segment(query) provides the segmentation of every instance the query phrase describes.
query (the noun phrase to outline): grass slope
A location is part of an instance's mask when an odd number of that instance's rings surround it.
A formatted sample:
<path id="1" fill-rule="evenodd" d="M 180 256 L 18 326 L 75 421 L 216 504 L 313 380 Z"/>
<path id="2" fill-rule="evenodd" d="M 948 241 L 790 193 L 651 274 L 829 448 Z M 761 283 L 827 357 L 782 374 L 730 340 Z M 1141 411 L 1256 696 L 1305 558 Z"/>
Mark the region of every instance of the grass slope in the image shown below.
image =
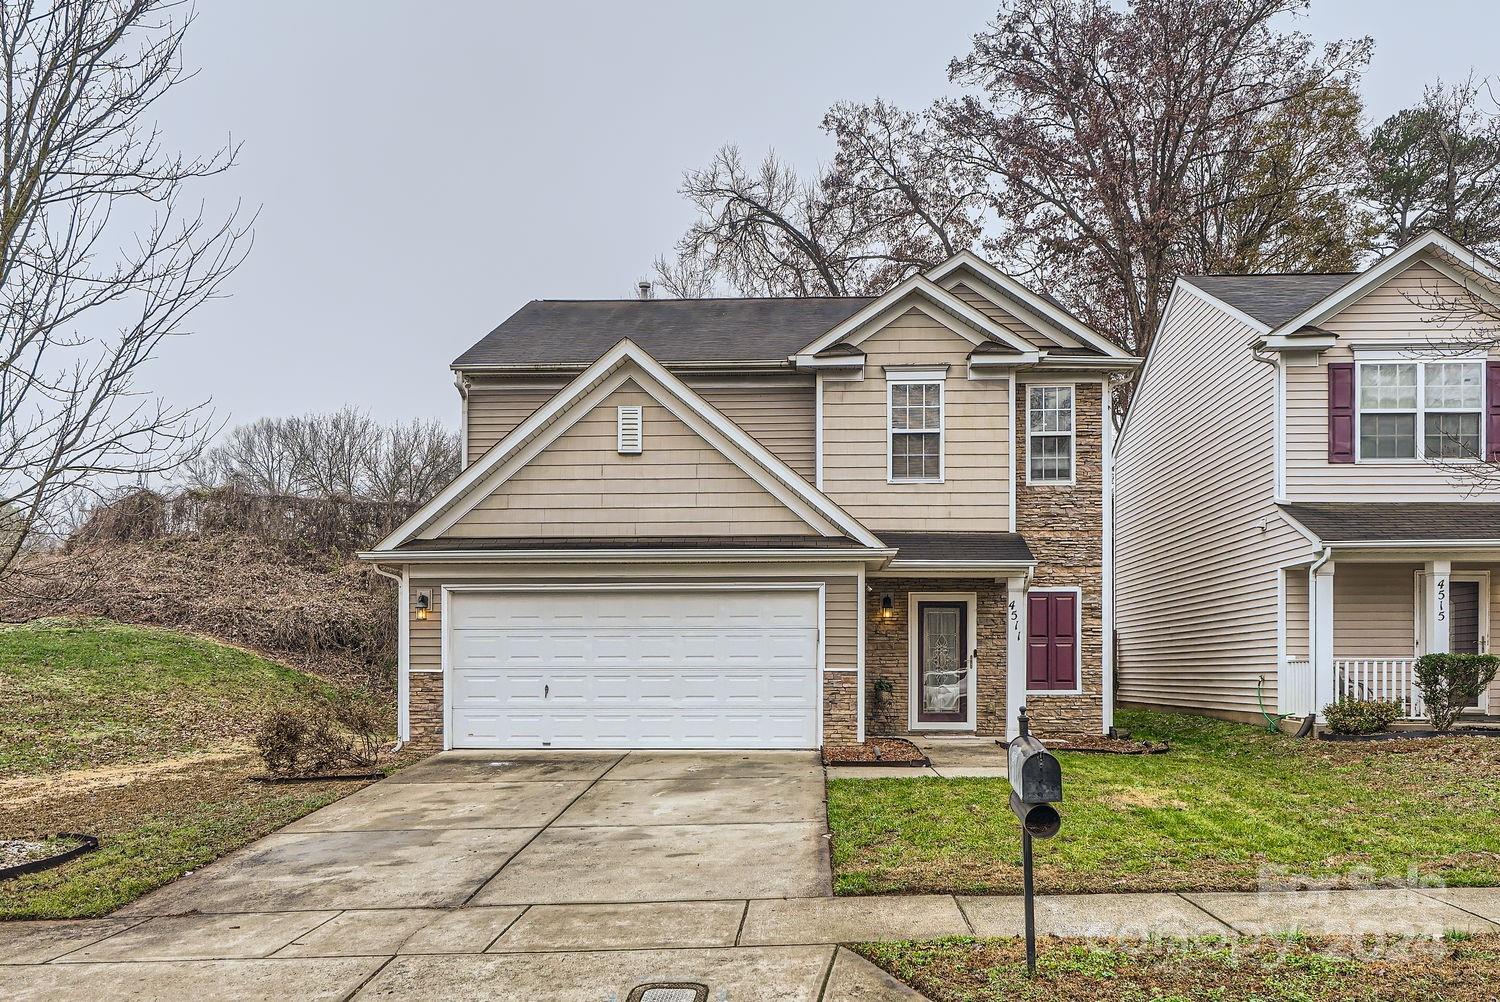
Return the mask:
<path id="1" fill-rule="evenodd" d="M 45 836 L 62 830 L 99 834 L 102 848 L 61 867 L 0 883 L 0 918 L 63 918 L 101 915 L 361 787 L 361 782 L 268 786 L 247 780 L 263 768 L 247 744 L 267 709 L 309 702 L 327 683 L 245 651 L 192 636 L 98 620 L 47 620 L 0 630 L 0 836 Z"/>
<path id="2" fill-rule="evenodd" d="M 1063 831 L 1037 846 L 1038 889 L 1046 892 L 1255 889 L 1264 873 L 1405 877 L 1412 871 L 1456 885 L 1500 884 L 1500 740 L 1475 738 L 1383 743 L 1301 742 L 1244 725 L 1182 715 L 1121 712 L 1120 723 L 1138 737 L 1172 742 L 1172 752 L 1152 757 L 1060 753 L 1064 777 Z M 930 779 L 832 780 L 828 799 L 836 893 L 922 892 L 1017 893 L 1020 883 L 1018 826 L 1007 808 L 1008 782 L 1003 779 Z"/>
<path id="3" fill-rule="evenodd" d="M 327 688 L 325 683 L 247 651 L 189 635 L 98 620 L 51 619 L 0 629 L 0 776 L 157 759 L 206 749 L 248 738 L 270 707 L 300 704 Z"/>

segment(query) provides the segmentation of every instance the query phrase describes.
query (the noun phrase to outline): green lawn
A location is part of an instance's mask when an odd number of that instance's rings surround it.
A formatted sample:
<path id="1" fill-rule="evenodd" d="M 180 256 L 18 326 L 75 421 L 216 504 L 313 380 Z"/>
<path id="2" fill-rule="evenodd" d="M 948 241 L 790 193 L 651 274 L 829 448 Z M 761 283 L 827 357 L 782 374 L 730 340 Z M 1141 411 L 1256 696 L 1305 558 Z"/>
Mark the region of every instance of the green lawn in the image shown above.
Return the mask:
<path id="1" fill-rule="evenodd" d="M 1420 1002 L 1494 999 L 1500 979 L 1500 935 L 1482 935 L 1435 942 L 1396 939 L 1359 941 L 1307 936 L 1249 939 L 1173 939 L 1130 942 L 1041 940 L 1036 978 L 1026 976 L 1023 943 L 1014 939 L 966 939 L 859 945 L 854 949 L 938 1002 L 1148 1002 Z"/>
<path id="2" fill-rule="evenodd" d="M 1314 877 L 1405 878 L 1410 871 L 1455 885 L 1500 884 L 1500 739 L 1477 738 L 1375 743 L 1314 742 L 1267 734 L 1258 728 L 1197 717 L 1121 711 L 1118 722 L 1137 737 L 1171 741 L 1171 753 L 1149 757 L 1061 753 L 1065 795 L 1062 833 L 1037 845 L 1038 889 L 1047 892 L 1255 889 L 1263 872 L 1285 872 Z M 1007 808 L 1008 784 L 1005 779 L 933 779 L 831 780 L 827 796 L 837 894 L 904 892 L 1016 893 L 1020 883 L 1018 824 Z"/>
<path id="3" fill-rule="evenodd" d="M 322 681 L 249 652 L 196 637 L 98 620 L 49 620 L 0 630 L 0 837 L 34 837 L 72 830 L 100 835 L 101 848 L 58 868 L 0 883 L 0 918 L 62 918 L 100 915 L 365 785 L 359 782 L 265 785 L 247 779 L 264 769 L 248 744 L 268 708 L 306 704 L 328 688 Z"/>

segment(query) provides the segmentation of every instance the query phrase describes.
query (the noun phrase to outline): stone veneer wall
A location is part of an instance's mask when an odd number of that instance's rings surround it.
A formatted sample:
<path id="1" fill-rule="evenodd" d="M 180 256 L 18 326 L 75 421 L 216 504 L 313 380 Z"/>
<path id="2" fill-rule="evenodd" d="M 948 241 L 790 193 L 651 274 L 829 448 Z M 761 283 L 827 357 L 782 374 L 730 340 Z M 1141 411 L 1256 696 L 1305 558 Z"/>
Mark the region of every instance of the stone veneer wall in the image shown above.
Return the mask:
<path id="1" fill-rule="evenodd" d="M 823 744 L 854 743 L 857 739 L 858 710 L 857 703 L 858 696 L 857 675 L 852 672 L 839 672 L 825 671 L 823 681 Z"/>
<path id="2" fill-rule="evenodd" d="M 1075 483 L 1071 486 L 1028 485 L 1026 481 L 1027 457 L 1027 385 L 1018 384 L 1018 415 L 1021 425 L 1018 436 L 1017 477 L 1017 529 L 1028 542 L 1038 563 L 1030 587 L 1077 586 L 1082 594 L 1081 668 L 1082 694 L 1070 696 L 1030 695 L 1026 703 L 1036 731 L 1043 736 L 1097 735 L 1103 732 L 1103 528 L 1102 445 L 1104 390 L 1100 383 L 1080 383 L 1075 386 Z"/>
<path id="3" fill-rule="evenodd" d="M 988 579 L 881 578 L 868 578 L 871 591 L 866 600 L 866 718 L 868 735 L 905 734 L 909 729 L 908 600 L 910 593 L 974 593 L 977 639 L 976 718 L 977 734 L 1000 736 L 1004 735 L 1006 695 L 1005 585 Z M 892 595 L 893 616 L 888 622 L 880 619 L 883 595 Z M 890 691 L 881 696 L 878 683 L 881 679 L 889 683 Z"/>
<path id="4" fill-rule="evenodd" d="M 421 750 L 441 750 L 443 742 L 443 674 L 430 672 L 410 672 L 409 677 L 409 703 L 410 747 Z"/>

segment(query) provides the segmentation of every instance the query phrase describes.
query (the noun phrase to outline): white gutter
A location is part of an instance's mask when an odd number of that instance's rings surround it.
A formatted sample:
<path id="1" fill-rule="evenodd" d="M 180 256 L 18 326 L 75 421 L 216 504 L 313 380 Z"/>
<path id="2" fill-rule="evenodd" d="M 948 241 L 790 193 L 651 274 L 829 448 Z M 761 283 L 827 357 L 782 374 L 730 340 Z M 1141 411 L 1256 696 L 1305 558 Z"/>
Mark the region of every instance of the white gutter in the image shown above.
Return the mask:
<path id="1" fill-rule="evenodd" d="M 771 560 L 848 561 L 852 559 L 887 561 L 898 552 L 893 548 L 816 548 L 752 549 L 640 549 L 484 550 L 445 551 L 441 550 L 396 550 L 366 551 L 355 554 L 360 560 L 408 563 L 463 562 L 660 562 L 667 561 L 690 562 L 766 561 Z"/>
<path id="2" fill-rule="evenodd" d="M 409 624 L 407 613 L 409 598 L 409 582 L 404 570 L 400 575 L 389 571 L 376 564 L 372 566 L 377 573 L 397 582 L 398 588 L 397 602 L 398 640 L 398 734 L 393 753 L 398 752 L 403 748 L 409 734 Z"/>

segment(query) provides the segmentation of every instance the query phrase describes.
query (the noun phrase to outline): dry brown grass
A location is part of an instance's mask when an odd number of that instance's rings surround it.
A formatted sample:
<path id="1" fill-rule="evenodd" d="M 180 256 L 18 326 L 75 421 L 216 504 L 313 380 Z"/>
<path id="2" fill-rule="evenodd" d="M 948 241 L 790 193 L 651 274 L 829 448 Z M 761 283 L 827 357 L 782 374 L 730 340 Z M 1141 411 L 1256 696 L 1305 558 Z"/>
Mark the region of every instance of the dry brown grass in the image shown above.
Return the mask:
<path id="1" fill-rule="evenodd" d="M 393 584 L 357 560 L 343 556 L 292 552 L 283 546 L 244 536 L 206 537 L 191 535 L 75 546 L 64 552 L 38 555 L 27 562 L 21 593 L 0 596 L 0 622 L 24 622 L 44 616 L 91 616 L 194 633 L 273 656 L 280 661 L 340 684 L 356 683 L 382 693 L 393 687 L 397 632 Z"/>

